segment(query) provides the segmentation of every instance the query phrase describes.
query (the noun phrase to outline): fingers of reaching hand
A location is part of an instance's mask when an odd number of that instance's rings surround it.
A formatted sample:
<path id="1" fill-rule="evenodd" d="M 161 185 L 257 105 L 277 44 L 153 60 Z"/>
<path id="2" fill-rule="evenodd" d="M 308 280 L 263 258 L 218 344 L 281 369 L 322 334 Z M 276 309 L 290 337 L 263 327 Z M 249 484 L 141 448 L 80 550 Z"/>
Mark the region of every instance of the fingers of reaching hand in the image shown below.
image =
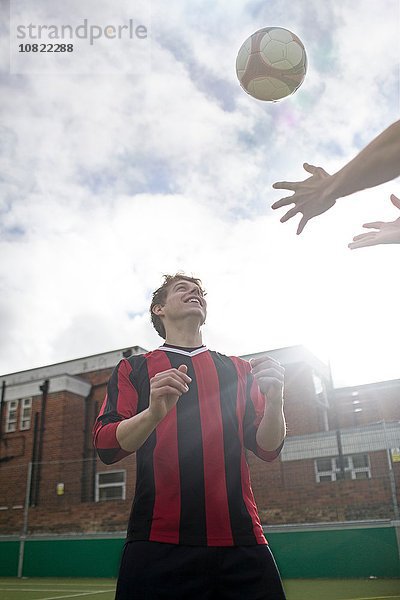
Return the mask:
<path id="1" fill-rule="evenodd" d="M 390 198 L 392 203 L 396 208 L 400 209 L 400 198 L 399 198 L 393 194 L 391 194 Z"/>
<path id="2" fill-rule="evenodd" d="M 297 231 L 297 235 L 301 234 L 301 233 L 305 227 L 309 219 L 308 217 L 305 217 L 304 214 L 300 221 L 298 227 Z"/>
<path id="3" fill-rule="evenodd" d="M 282 217 L 281 216 L 280 222 L 283 223 L 287 221 L 294 216 L 299 212 L 300 212 L 299 208 L 296 206 L 292 208 Z"/>
<path id="4" fill-rule="evenodd" d="M 381 229 L 384 224 L 385 226 L 385 222 L 379 221 L 375 221 L 377 222 L 372 222 L 363 224 L 364 229 L 365 228 L 368 228 Z"/>
<path id="5" fill-rule="evenodd" d="M 282 182 L 276 182 L 271 186 L 275 189 L 283 189 L 291 191 L 296 191 L 297 185 L 298 187 L 299 182 L 288 182 L 284 181 Z"/>
<path id="6" fill-rule="evenodd" d="M 353 241 L 366 240 L 375 238 L 378 232 L 371 232 L 367 233 L 364 233 L 357 235 L 353 237 Z"/>
<path id="7" fill-rule="evenodd" d="M 378 237 L 379 232 L 369 232 L 367 233 L 363 233 L 353 237 L 353 241 L 348 244 L 348 248 L 353 249 L 364 247 L 371 246 L 379 244 Z"/>
<path id="8" fill-rule="evenodd" d="M 284 206 L 287 206 L 293 203 L 294 202 L 293 198 L 293 194 L 292 196 L 285 197 L 277 201 L 273 204 L 272 204 L 271 208 L 275 210 L 275 209 L 280 208 Z"/>
<path id="9" fill-rule="evenodd" d="M 287 221 L 297 214 L 297 213 L 301 212 L 299 206 L 295 206 L 289 210 L 282 218 L 281 216 L 280 222 L 283 223 Z M 273 210 L 274 209 L 289 205 L 289 204 L 293 203 L 292 197 L 284 198 L 272 205 Z M 297 232 L 298 236 L 303 230 L 308 221 L 312 217 L 307 217 L 302 213 L 303 215 L 300 221 L 298 227 Z"/>
<path id="10" fill-rule="evenodd" d="M 280 182 L 276 182 L 271 186 L 275 189 L 283 189 L 295 192 L 305 181 L 297 182 L 292 182 L 282 181 Z M 304 169 L 313 176 L 317 176 L 321 178 L 329 177 L 329 173 L 328 173 L 321 167 L 316 166 L 308 164 L 309 163 L 304 163 L 303 166 Z M 306 181 L 312 178 L 308 178 Z"/>
<path id="11" fill-rule="evenodd" d="M 329 176 L 329 174 L 321 167 L 316 166 L 308 163 L 303 163 L 303 168 L 309 173 L 313 175 L 325 176 Z"/>

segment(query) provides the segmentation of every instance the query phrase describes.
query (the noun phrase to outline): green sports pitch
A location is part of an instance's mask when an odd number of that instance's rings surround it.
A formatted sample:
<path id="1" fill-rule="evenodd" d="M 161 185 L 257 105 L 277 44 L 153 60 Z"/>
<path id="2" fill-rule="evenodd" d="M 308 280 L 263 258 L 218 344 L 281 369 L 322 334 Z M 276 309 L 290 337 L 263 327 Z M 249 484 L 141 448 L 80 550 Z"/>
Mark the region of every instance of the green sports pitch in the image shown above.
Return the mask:
<path id="1" fill-rule="evenodd" d="M 0 600 L 58 600 L 62 599 L 103 600 L 114 600 L 115 579 L 52 579 L 25 578 L 21 579 L 11 578 L 0 578 Z M 400 579 L 376 579 L 366 580 L 362 579 L 342 580 L 337 579 L 299 580 L 290 579 L 284 582 L 286 592 L 288 600 L 400 600 Z"/>

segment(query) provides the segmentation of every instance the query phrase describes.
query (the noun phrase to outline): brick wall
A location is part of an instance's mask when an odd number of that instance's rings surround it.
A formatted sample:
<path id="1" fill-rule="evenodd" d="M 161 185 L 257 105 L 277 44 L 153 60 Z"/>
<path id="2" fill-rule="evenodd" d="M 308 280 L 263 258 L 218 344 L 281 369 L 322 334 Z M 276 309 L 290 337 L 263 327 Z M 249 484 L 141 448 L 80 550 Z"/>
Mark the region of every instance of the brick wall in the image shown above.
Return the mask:
<path id="1" fill-rule="evenodd" d="M 388 384 L 384 382 L 356 388 L 337 390 L 334 396 L 338 418 L 339 427 L 349 427 L 374 423 L 381 421 L 400 421 L 400 381 Z M 358 412 L 354 412 L 357 408 Z"/>
<path id="2" fill-rule="evenodd" d="M 94 421 L 104 399 L 106 384 L 113 369 L 104 369 L 94 372 L 82 374 L 82 379 L 92 382 L 93 388 L 88 399 L 65 391 L 48 395 L 42 460 L 46 463 L 41 469 L 39 502 L 29 510 L 29 529 L 30 533 L 62 532 L 125 531 L 134 492 L 136 467 L 135 455 L 116 464 L 107 466 L 100 462 L 93 449 L 91 432 Z M 271 463 L 265 463 L 248 453 L 253 490 L 263 522 L 273 524 L 377 518 L 393 518 L 386 452 L 371 452 L 370 457 L 372 480 L 316 483 L 313 460 L 301 460 L 283 462 L 279 459 Z M 32 456 L 34 415 L 41 411 L 41 395 L 33 398 L 31 429 L 27 431 L 4 434 L 1 444 L 0 465 L 0 534 L 18 533 L 22 527 L 28 462 Z M 317 405 L 311 367 L 303 363 L 287 365 L 285 375 L 285 408 L 289 435 L 301 435 L 323 431 L 321 409 Z M 336 395 L 340 427 L 362 424 L 382 420 L 400 420 L 399 386 L 362 386 L 358 394 L 363 410 L 354 417 L 352 389 L 341 391 Z M 126 470 L 126 500 L 94 503 L 94 488 L 96 472 L 106 472 L 112 470 Z M 400 491 L 400 462 L 393 465 L 398 487 Z M 57 495 L 57 486 L 60 482 L 64 484 L 63 494 Z M 2 432 L 6 416 L 4 410 Z"/>
<path id="3" fill-rule="evenodd" d="M 373 452 L 370 457 L 372 479 L 363 480 L 348 480 L 332 482 L 316 482 L 314 464 L 313 460 L 300 460 L 283 462 L 278 459 L 272 463 L 266 463 L 250 454 L 248 458 L 251 469 L 252 487 L 262 521 L 267 524 L 288 523 L 296 523 L 374 519 L 393 519 L 394 515 L 386 452 Z M 398 502 L 400 505 L 400 463 L 395 466 L 398 495 Z"/>
<path id="4" fill-rule="evenodd" d="M 298 364 L 288 365 L 285 369 L 285 412 L 289 435 L 301 435 L 321 431 L 321 424 L 319 418 L 317 405 L 315 400 L 316 396 L 311 369 L 303 363 L 296 363 Z"/>

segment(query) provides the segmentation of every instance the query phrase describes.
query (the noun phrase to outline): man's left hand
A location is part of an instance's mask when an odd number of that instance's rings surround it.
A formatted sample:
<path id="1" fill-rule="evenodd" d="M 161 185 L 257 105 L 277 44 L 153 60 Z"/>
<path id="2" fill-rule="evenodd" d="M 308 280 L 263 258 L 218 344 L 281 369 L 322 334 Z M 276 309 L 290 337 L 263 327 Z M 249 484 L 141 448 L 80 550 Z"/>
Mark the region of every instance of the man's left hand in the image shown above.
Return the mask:
<path id="1" fill-rule="evenodd" d="M 255 358 L 250 359 L 251 371 L 255 378 L 261 391 L 267 398 L 270 403 L 278 404 L 282 404 L 283 400 L 284 374 L 285 368 L 277 361 L 268 355 L 263 357 L 254 359 Z"/>

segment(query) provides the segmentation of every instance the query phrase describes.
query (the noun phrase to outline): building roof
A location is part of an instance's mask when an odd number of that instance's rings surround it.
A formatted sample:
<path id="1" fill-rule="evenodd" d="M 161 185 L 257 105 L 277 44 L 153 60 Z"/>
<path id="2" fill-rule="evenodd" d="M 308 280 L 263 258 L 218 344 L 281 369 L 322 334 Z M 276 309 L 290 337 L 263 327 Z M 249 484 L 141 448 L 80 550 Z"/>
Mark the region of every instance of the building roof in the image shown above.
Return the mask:
<path id="1" fill-rule="evenodd" d="M 307 364 L 313 368 L 317 374 L 328 381 L 330 380 L 330 371 L 329 366 L 316 357 L 308 348 L 302 345 L 291 346 L 275 349 L 242 356 L 246 360 L 252 357 L 256 358 L 265 355 L 270 355 L 284 365 L 299 363 L 301 362 Z"/>
<path id="2" fill-rule="evenodd" d="M 140 346 L 131 346 L 133 347 L 120 349 L 45 366 L 4 375 L 0 379 L 6 383 L 6 389 L 5 400 L 13 400 L 23 397 L 41 395 L 40 386 L 45 379 L 50 379 L 50 393 L 66 390 L 86 397 L 92 385 L 78 376 L 83 374 L 113 368 L 124 357 L 148 352 Z M 304 346 L 298 345 L 241 356 L 245 359 L 267 355 L 271 356 L 285 365 L 302 362 L 308 364 L 323 378 L 329 379 L 329 367 L 321 361 Z"/>

